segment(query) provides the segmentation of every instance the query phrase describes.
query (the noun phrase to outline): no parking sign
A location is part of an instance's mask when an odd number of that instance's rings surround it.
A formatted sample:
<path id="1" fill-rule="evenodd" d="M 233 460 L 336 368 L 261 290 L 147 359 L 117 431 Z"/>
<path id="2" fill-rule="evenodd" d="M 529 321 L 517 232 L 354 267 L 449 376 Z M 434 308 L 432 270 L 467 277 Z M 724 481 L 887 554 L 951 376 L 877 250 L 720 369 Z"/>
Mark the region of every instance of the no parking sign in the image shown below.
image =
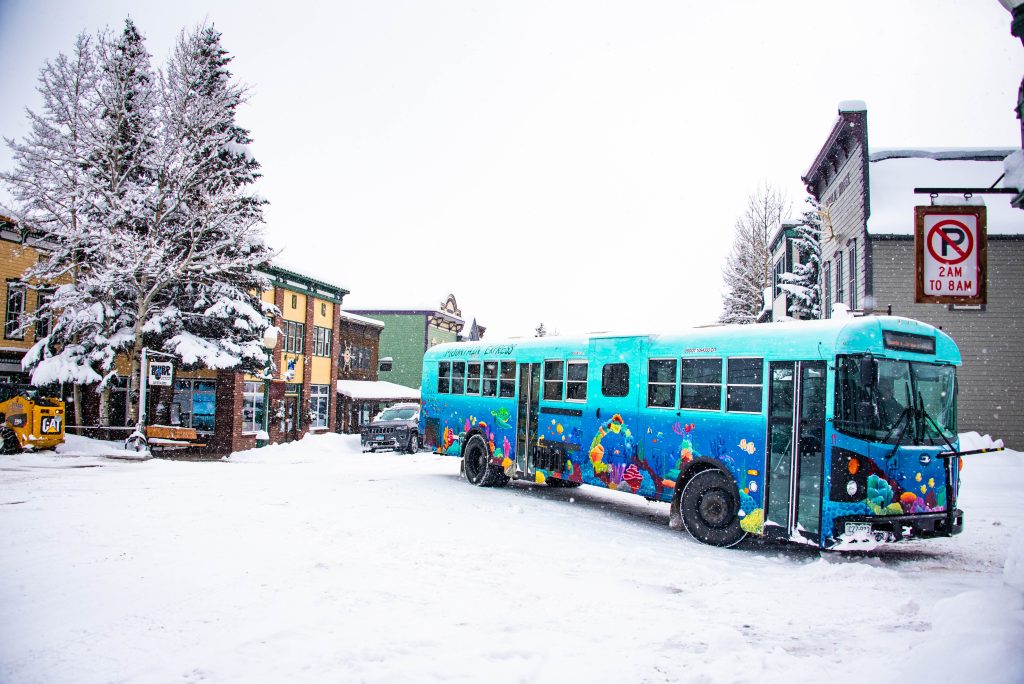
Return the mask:
<path id="1" fill-rule="evenodd" d="M 979 305 L 986 303 L 986 207 L 968 206 L 915 206 L 916 302 Z"/>

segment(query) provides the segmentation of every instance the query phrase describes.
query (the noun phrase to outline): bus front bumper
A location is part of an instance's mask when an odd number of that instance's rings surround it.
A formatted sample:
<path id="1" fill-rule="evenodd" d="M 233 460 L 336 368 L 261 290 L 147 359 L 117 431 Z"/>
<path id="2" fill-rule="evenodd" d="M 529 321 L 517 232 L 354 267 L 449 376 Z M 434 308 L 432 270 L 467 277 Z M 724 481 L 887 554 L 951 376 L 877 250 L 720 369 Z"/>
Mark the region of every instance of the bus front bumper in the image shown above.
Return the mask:
<path id="1" fill-rule="evenodd" d="M 853 546 L 859 543 L 873 544 L 900 541 L 919 538 L 947 537 L 961 533 L 963 529 L 964 515 L 962 510 L 954 509 L 951 526 L 946 512 L 905 515 L 881 516 L 844 516 L 836 519 L 834 525 L 834 536 L 845 546 Z"/>

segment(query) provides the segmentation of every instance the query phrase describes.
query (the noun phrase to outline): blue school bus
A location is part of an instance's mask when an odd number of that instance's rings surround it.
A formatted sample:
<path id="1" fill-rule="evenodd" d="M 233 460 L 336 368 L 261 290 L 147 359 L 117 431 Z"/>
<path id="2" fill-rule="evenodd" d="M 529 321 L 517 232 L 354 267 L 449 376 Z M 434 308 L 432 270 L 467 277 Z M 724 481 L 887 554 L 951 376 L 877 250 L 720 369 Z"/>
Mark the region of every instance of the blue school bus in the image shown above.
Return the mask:
<path id="1" fill-rule="evenodd" d="M 575 338 L 536 338 L 444 344 L 429 349 L 423 361 L 421 430 L 426 444 L 440 453 L 462 457 L 462 472 L 470 484 L 483 487 L 501 486 L 514 479 L 566 488 L 587 483 L 670 503 L 670 525 L 709 545 L 734 546 L 748 535 L 789 540 L 828 549 L 865 549 L 884 542 L 959 534 L 964 514 L 956 508 L 960 454 L 957 450 L 955 370 L 962 358 L 952 338 L 928 324 L 902 318 L 873 316 L 826 321 L 698 328 L 676 334 L 617 335 L 599 334 Z"/>

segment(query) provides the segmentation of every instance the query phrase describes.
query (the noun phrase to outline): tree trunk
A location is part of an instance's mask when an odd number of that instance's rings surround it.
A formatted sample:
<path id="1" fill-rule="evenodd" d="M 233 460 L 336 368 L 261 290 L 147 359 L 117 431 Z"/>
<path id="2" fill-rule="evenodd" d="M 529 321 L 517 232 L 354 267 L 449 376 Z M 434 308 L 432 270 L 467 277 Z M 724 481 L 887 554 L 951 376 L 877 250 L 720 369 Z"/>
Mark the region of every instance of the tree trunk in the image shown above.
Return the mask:
<path id="1" fill-rule="evenodd" d="M 76 426 L 82 426 L 84 423 L 84 412 L 82 402 L 82 386 L 78 383 L 74 383 L 72 396 L 74 405 L 74 418 Z"/>
<path id="2" fill-rule="evenodd" d="M 98 421 L 100 426 L 104 428 L 109 428 L 110 424 L 110 405 L 111 391 L 109 386 L 101 390 L 99 398 L 99 412 Z"/>

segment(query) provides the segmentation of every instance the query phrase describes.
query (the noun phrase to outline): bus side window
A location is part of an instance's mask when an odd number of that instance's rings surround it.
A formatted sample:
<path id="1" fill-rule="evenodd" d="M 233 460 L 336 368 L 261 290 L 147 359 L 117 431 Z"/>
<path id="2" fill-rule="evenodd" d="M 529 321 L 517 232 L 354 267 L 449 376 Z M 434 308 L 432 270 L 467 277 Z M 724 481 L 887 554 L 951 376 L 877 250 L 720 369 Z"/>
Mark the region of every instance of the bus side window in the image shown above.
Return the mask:
<path id="1" fill-rule="evenodd" d="M 450 383 L 450 362 L 439 362 L 438 369 L 438 381 L 437 392 L 443 394 L 449 393 Z"/>
<path id="2" fill-rule="evenodd" d="M 762 409 L 763 369 L 763 358 L 728 358 L 727 363 L 727 411 L 734 412 L 760 413 Z"/>
<path id="3" fill-rule="evenodd" d="M 569 361 L 567 365 L 566 388 L 566 400 L 585 402 L 587 397 L 588 363 L 585 361 Z"/>
<path id="4" fill-rule="evenodd" d="M 677 363 L 675 359 L 649 360 L 648 385 L 648 396 L 647 403 L 648 407 L 659 407 L 672 408 L 675 404 L 675 394 Z"/>
<path id="5" fill-rule="evenodd" d="M 683 358 L 681 362 L 681 381 L 680 408 L 715 411 L 720 410 L 721 404 L 722 358 Z"/>
<path id="6" fill-rule="evenodd" d="M 503 361 L 501 364 L 501 376 L 499 394 L 500 397 L 515 397 L 516 362 L 510 361 Z"/>
<path id="7" fill-rule="evenodd" d="M 543 400 L 561 401 L 563 396 L 564 361 L 551 361 L 544 361 L 544 381 Z"/>
<path id="8" fill-rule="evenodd" d="M 468 365 L 466 385 L 466 395 L 480 395 L 480 382 L 481 364 L 478 362 L 470 362 Z"/>
<path id="9" fill-rule="evenodd" d="M 451 366 L 451 394 L 463 394 L 465 389 L 464 381 L 465 377 L 465 362 L 453 362 Z"/>
<path id="10" fill-rule="evenodd" d="M 482 395 L 493 397 L 497 396 L 498 384 L 498 362 L 494 361 L 485 361 L 483 364 L 483 374 Z"/>
<path id="11" fill-rule="evenodd" d="M 602 394 L 606 397 L 624 397 L 628 395 L 629 391 L 629 368 L 627 364 L 623 363 L 605 364 L 602 369 Z"/>

